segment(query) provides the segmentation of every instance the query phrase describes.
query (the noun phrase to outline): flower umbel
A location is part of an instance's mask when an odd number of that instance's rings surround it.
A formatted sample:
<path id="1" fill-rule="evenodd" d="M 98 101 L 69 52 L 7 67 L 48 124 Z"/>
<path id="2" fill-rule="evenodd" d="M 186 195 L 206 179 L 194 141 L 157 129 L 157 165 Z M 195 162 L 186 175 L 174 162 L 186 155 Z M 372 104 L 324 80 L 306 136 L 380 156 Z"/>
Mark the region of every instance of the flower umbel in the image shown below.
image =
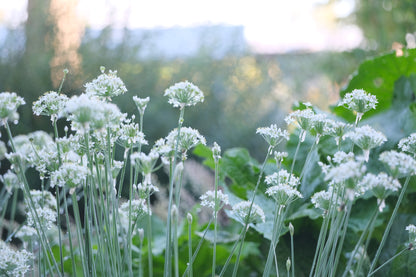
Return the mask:
<path id="1" fill-rule="evenodd" d="M 6 121 L 10 121 L 15 122 L 19 119 L 19 115 L 17 112 L 18 107 L 21 105 L 25 104 L 25 102 L 23 98 L 18 96 L 15 92 L 3 92 L 1 93 L 0 94 L 0 126 L 5 125 Z"/>
<path id="2" fill-rule="evenodd" d="M 404 177 L 410 175 L 414 175 L 416 172 L 416 163 L 415 159 L 408 155 L 404 153 L 391 150 L 392 151 L 387 151 L 380 154 L 379 160 L 384 163 L 384 164 L 389 170 L 392 176 L 399 178 Z"/>
<path id="3" fill-rule="evenodd" d="M 281 142 L 284 140 L 289 140 L 289 133 L 285 130 L 282 131 L 280 128 L 277 128 L 277 125 L 273 124 L 269 127 L 262 127 L 257 129 L 256 133 L 261 135 L 272 148 L 276 146 Z"/>
<path id="4" fill-rule="evenodd" d="M 239 219 L 239 221 L 243 223 L 247 221 L 249 224 L 252 223 L 260 223 L 265 222 L 265 216 L 264 212 L 257 204 L 253 203 L 252 206 L 251 211 L 249 216 L 249 212 L 251 203 L 250 201 L 242 201 L 233 206 L 232 209 L 233 214 Z"/>
<path id="5" fill-rule="evenodd" d="M 181 109 L 187 106 L 193 106 L 200 102 L 204 102 L 204 96 L 202 91 L 198 87 L 191 83 L 187 81 L 183 82 L 179 82 L 165 90 L 164 96 L 168 96 L 169 100 L 167 101 L 175 107 L 179 107 Z"/>
<path id="6" fill-rule="evenodd" d="M 205 193 L 200 197 L 202 207 L 203 206 L 208 207 L 214 210 L 216 209 L 217 211 L 221 209 L 224 205 L 228 205 L 229 203 L 228 195 L 219 190 L 217 192 L 217 200 L 215 203 L 215 191 L 210 190 Z"/>
<path id="7" fill-rule="evenodd" d="M 54 91 L 49 91 L 40 97 L 37 101 L 33 103 L 33 113 L 38 116 L 41 115 L 50 116 L 52 121 L 58 119 L 62 114 L 68 100 L 68 98 L 66 95 L 60 94 Z"/>
<path id="8" fill-rule="evenodd" d="M 357 118 L 356 123 L 361 120 L 362 115 L 366 112 L 372 109 L 375 109 L 378 102 L 375 96 L 366 92 L 362 89 L 356 89 L 349 93 L 345 94 L 344 98 L 342 100 L 338 105 L 339 106 L 344 106 L 348 109 L 356 112 L 357 114 Z"/>
<path id="9" fill-rule="evenodd" d="M 102 99 L 106 99 L 111 101 L 111 98 L 125 93 L 127 90 L 123 82 L 117 75 L 117 71 L 110 70 L 108 74 L 105 73 L 105 68 L 101 67 L 102 74 L 92 81 L 84 85 L 86 89 L 86 94 L 90 96 L 97 96 Z"/>
<path id="10" fill-rule="evenodd" d="M 413 133 L 407 137 L 400 140 L 398 146 L 403 152 L 406 152 L 414 155 L 415 157 L 416 153 L 416 133 Z"/>

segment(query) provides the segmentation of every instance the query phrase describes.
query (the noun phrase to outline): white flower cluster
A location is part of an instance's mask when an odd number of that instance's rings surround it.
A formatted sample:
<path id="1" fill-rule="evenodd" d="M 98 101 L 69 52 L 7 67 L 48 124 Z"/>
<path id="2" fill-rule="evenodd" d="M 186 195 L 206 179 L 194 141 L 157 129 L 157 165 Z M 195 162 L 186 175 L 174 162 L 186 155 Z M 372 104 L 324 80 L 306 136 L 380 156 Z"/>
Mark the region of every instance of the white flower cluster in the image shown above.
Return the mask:
<path id="1" fill-rule="evenodd" d="M 215 142 L 214 141 L 212 149 L 213 157 L 214 161 L 217 162 L 221 159 L 221 147 Z"/>
<path id="2" fill-rule="evenodd" d="M 209 190 L 200 197 L 202 207 L 203 206 L 208 207 L 216 211 L 220 210 L 224 205 L 228 205 L 229 203 L 229 199 L 227 194 L 225 194 L 220 190 L 217 191 L 217 201 L 215 201 L 215 191 Z"/>
<path id="3" fill-rule="evenodd" d="M 367 173 L 358 184 L 358 188 L 359 188 L 363 194 L 367 191 L 371 191 L 374 196 L 378 199 L 383 200 L 387 198 L 392 192 L 398 191 L 401 187 L 400 182 L 392 177 L 383 172 L 380 173 L 376 175 L 371 173 Z"/>
<path id="4" fill-rule="evenodd" d="M 143 115 L 144 113 L 148 103 L 149 103 L 150 99 L 149 97 L 144 98 L 140 98 L 136 96 L 133 96 L 133 100 L 136 105 L 137 108 L 140 114 Z"/>
<path id="5" fill-rule="evenodd" d="M 339 106 L 344 106 L 350 110 L 357 112 L 358 122 L 363 114 L 371 109 L 375 109 L 378 102 L 375 96 L 370 94 L 366 92 L 362 89 L 356 89 L 351 92 L 352 93 L 347 93 L 338 105 Z"/>
<path id="6" fill-rule="evenodd" d="M 186 152 L 199 144 L 206 145 L 206 139 L 200 134 L 198 130 L 192 128 L 186 127 L 184 127 L 180 129 L 180 134 L 178 144 L 178 151 L 182 153 L 182 159 L 186 159 Z M 176 128 L 170 132 L 166 138 L 166 144 L 171 145 L 172 149 L 174 149 L 174 145 L 175 147 L 177 141 L 178 133 L 177 129 Z"/>
<path id="7" fill-rule="evenodd" d="M 327 190 L 329 191 L 321 191 L 317 192 L 311 197 L 311 201 L 315 208 L 318 208 L 324 211 L 325 212 L 329 210 L 331 205 L 331 198 L 335 198 L 335 196 L 332 190 Z"/>
<path id="8" fill-rule="evenodd" d="M 120 95 L 126 93 L 127 89 L 124 84 L 122 80 L 117 76 L 117 71 L 110 70 L 108 74 L 105 73 L 105 68 L 101 67 L 102 74 L 95 79 L 91 82 L 85 84 L 86 94 L 90 96 L 97 96 L 102 99 L 111 100 L 112 97 Z"/>
<path id="9" fill-rule="evenodd" d="M 139 152 L 132 153 L 130 157 L 131 161 L 132 164 L 138 167 L 138 168 L 142 173 L 144 177 L 144 182 L 143 180 L 144 185 L 149 185 L 152 183 L 151 180 L 151 174 L 154 170 L 157 161 L 159 157 L 159 153 L 155 152 L 157 151 L 152 150 L 146 156 L 146 154 L 142 152 L 138 153 Z"/>
<path id="10" fill-rule="evenodd" d="M 129 210 L 129 206 L 131 202 L 131 214 L 132 222 L 134 222 L 138 220 L 144 216 L 148 214 L 152 214 L 150 209 L 147 205 L 145 200 L 143 199 L 134 199 L 126 202 L 121 205 L 119 209 L 119 213 L 122 218 L 126 220 L 128 220 Z"/>
<path id="11" fill-rule="evenodd" d="M 416 174 L 416 163 L 415 159 L 408 155 L 404 153 L 391 150 L 392 151 L 387 151 L 380 154 L 379 160 L 384 163 L 389 170 L 392 176 L 399 178 Z"/>
<path id="12" fill-rule="evenodd" d="M 13 249 L 8 245 L 4 241 L 0 240 L 0 271 L 7 276 L 24 277 L 26 272 L 28 272 L 30 268 L 30 263 L 32 258 L 33 258 L 32 254 L 24 250 L 19 251 Z"/>
<path id="13" fill-rule="evenodd" d="M 292 174 L 292 175 L 283 169 L 278 172 L 276 172 L 271 175 L 266 176 L 265 180 L 268 185 L 271 185 L 271 187 L 267 188 L 265 193 L 269 196 L 273 198 L 279 205 L 285 206 L 298 198 L 303 198 L 302 194 L 296 189 L 299 183 L 299 179 Z"/>
<path id="14" fill-rule="evenodd" d="M 6 190 L 9 194 L 12 194 L 13 191 L 19 188 L 20 188 L 21 184 L 16 174 L 10 170 L 8 170 L 4 175 L 0 176 L 0 180 L 3 184 Z"/>
<path id="15" fill-rule="evenodd" d="M 329 119 L 328 121 L 326 133 L 327 134 L 335 138 L 336 144 L 337 145 L 339 145 L 344 135 L 351 126 L 352 125 L 339 121 L 337 121 Z"/>
<path id="16" fill-rule="evenodd" d="M 232 207 L 232 212 L 238 219 L 241 223 L 243 223 L 248 222 L 249 224 L 254 223 L 260 223 L 265 222 L 265 216 L 264 212 L 257 204 L 253 203 L 252 206 L 250 201 L 243 201 L 236 204 Z M 250 205 L 251 206 L 251 212 L 250 209 Z M 250 215 L 249 213 L 250 210 Z"/>
<path id="17" fill-rule="evenodd" d="M 145 145 L 148 143 L 145 139 L 145 135 L 141 132 L 140 133 L 139 124 L 132 122 L 128 123 L 122 123 L 118 132 L 119 138 L 118 138 L 120 142 L 125 148 L 138 145 L 140 144 Z"/>
<path id="18" fill-rule="evenodd" d="M 271 147 L 274 147 L 284 140 L 289 140 L 289 133 L 285 130 L 282 131 L 280 128 L 277 128 L 277 125 L 273 124 L 269 127 L 262 127 L 257 129 L 256 133 L 261 135 Z"/>
<path id="19" fill-rule="evenodd" d="M 27 215 L 27 223 L 29 227 L 39 228 L 39 224 L 47 230 L 51 229 L 54 225 L 55 220 L 56 222 L 57 212 L 56 201 L 53 195 L 48 191 L 41 191 L 33 190 L 29 192 L 34 205 L 34 211 L 28 208 Z M 35 214 L 32 213 L 35 212 Z"/>
<path id="20" fill-rule="evenodd" d="M 51 187 L 56 187 L 54 186 L 62 187 L 66 185 L 70 188 L 75 188 L 82 185 L 86 180 L 88 173 L 88 169 L 86 166 L 80 165 L 73 163 L 63 163 L 59 168 L 59 169 L 51 173 L 50 182 Z"/>
<path id="21" fill-rule="evenodd" d="M 353 142 L 353 143 L 359 147 L 364 151 L 367 151 L 371 149 L 382 145 L 387 139 L 384 134 L 380 132 L 375 130 L 371 127 L 367 125 L 364 126 L 355 128 L 355 130 L 347 133 L 344 136 L 344 138 L 350 138 Z"/>
<path id="22" fill-rule="evenodd" d="M 409 234 L 409 241 L 408 246 L 409 244 L 409 249 L 412 250 L 416 249 L 416 226 L 412 224 L 409 224 L 405 229 Z"/>
<path id="23" fill-rule="evenodd" d="M 60 94 L 54 91 L 50 91 L 42 95 L 38 100 L 33 103 L 32 109 L 34 114 L 38 116 L 41 115 L 50 116 L 52 121 L 54 121 L 63 115 L 63 111 L 69 98 L 66 95 Z"/>
<path id="24" fill-rule="evenodd" d="M 296 122 L 302 130 L 307 131 L 308 131 L 313 128 L 314 119 L 315 117 L 315 113 L 309 108 L 302 110 L 297 110 L 290 113 L 285 119 L 286 123 L 289 125 Z"/>
<path id="25" fill-rule="evenodd" d="M 328 165 L 322 164 L 324 163 L 319 163 L 325 176 L 325 181 L 331 181 L 332 185 L 340 184 L 344 184 L 347 190 L 347 197 L 351 200 L 357 192 L 356 189 L 357 182 L 359 181 L 366 171 L 366 167 L 363 163 L 362 157 L 355 157 L 353 153 L 347 153 L 340 151 L 336 153 L 335 152 L 333 160 L 334 164 Z"/>
<path id="26" fill-rule="evenodd" d="M 1 92 L 0 95 L 0 126 L 5 125 L 6 121 L 11 121 L 15 123 L 16 123 L 19 118 L 19 114 L 17 112 L 18 107 L 25 104 L 25 102 L 23 98 L 18 96 L 15 92 Z"/>
<path id="27" fill-rule="evenodd" d="M 115 128 L 123 121 L 126 115 L 121 113 L 117 105 L 109 103 L 90 97 L 85 94 L 78 96 L 74 96 L 69 99 L 65 108 L 65 112 L 68 116 L 68 119 L 72 121 L 72 129 L 84 132 L 90 130 L 99 130 L 106 127 Z"/>
<path id="28" fill-rule="evenodd" d="M 187 106 L 193 106 L 200 102 L 204 102 L 204 96 L 202 91 L 198 87 L 191 83 L 187 81 L 183 82 L 179 82 L 165 90 L 164 96 L 166 96 L 170 99 L 167 101 L 175 107 L 179 107 L 181 109 Z"/>
<path id="29" fill-rule="evenodd" d="M 407 137 L 400 140 L 398 146 L 403 152 L 406 152 L 414 155 L 415 157 L 416 153 L 416 133 L 413 133 Z"/>

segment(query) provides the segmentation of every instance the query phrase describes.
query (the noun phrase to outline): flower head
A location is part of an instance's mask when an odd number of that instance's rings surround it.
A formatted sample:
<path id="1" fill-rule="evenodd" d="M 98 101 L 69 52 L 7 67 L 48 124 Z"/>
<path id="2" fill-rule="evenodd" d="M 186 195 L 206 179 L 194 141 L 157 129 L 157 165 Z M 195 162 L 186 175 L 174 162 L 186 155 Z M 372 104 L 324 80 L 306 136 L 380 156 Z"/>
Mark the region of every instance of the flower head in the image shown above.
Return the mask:
<path id="1" fill-rule="evenodd" d="M 286 123 L 289 125 L 292 123 L 296 122 L 302 130 L 307 131 L 308 131 L 313 128 L 314 124 L 315 113 L 309 108 L 302 110 L 296 110 L 289 114 L 285 119 Z"/>
<path id="2" fill-rule="evenodd" d="M 140 98 L 136 96 L 133 96 L 133 100 L 136 105 L 137 108 L 140 114 L 143 115 L 144 113 L 148 103 L 149 103 L 150 99 L 149 97 L 144 98 Z"/>
<path id="3" fill-rule="evenodd" d="M 411 135 L 407 137 L 400 140 L 398 146 L 403 152 L 406 152 L 414 155 L 415 157 L 416 153 L 416 133 L 412 133 Z"/>
<path id="4" fill-rule="evenodd" d="M 221 158 L 221 148 L 215 141 L 212 148 L 213 158 L 215 162 L 218 162 Z"/>
<path id="5" fill-rule="evenodd" d="M 416 174 L 416 163 L 415 159 L 408 155 L 404 153 L 392 150 L 390 151 L 386 151 L 380 154 L 379 159 L 389 170 L 392 176 L 399 178 Z"/>
<path id="6" fill-rule="evenodd" d="M 184 127 L 180 129 L 180 134 L 178 144 L 178 149 L 182 154 L 182 158 L 186 158 L 186 152 L 190 149 L 200 144 L 206 145 L 206 141 L 204 137 L 198 132 L 198 130 L 187 127 Z M 172 149 L 174 149 L 177 141 L 178 136 L 178 132 L 176 128 L 175 129 L 171 131 L 168 135 L 166 139 L 167 144 L 172 146 Z"/>
<path id="7" fill-rule="evenodd" d="M 276 172 L 270 175 L 266 176 L 265 181 L 268 185 L 274 186 L 279 185 L 287 185 L 293 188 L 295 188 L 299 183 L 299 179 L 295 175 L 291 174 L 284 169 L 282 169 L 278 172 Z"/>
<path id="8" fill-rule="evenodd" d="M 164 96 L 168 96 L 169 100 L 167 101 L 175 107 L 182 108 L 186 106 L 193 106 L 200 102 L 204 102 L 204 96 L 202 91 L 198 87 L 191 83 L 187 81 L 183 82 L 179 82 L 165 90 Z"/>
<path id="9" fill-rule="evenodd" d="M 363 193 L 367 191 L 371 191 L 374 196 L 378 199 L 382 200 L 387 198 L 392 192 L 398 191 L 401 187 L 400 182 L 396 179 L 395 179 L 383 172 L 376 175 L 370 173 L 366 174 L 363 178 L 358 184 L 359 188 Z"/>
<path id="10" fill-rule="evenodd" d="M 271 147 L 274 147 L 284 140 L 289 140 L 289 135 L 287 131 L 285 130 L 282 131 L 280 128 L 277 128 L 277 125 L 273 124 L 269 127 L 262 127 L 257 129 L 256 133 L 261 135 Z"/>
<path id="11" fill-rule="evenodd" d="M 125 117 L 125 114 L 122 114 L 117 106 L 113 104 L 98 100 L 98 99 L 90 97 L 85 94 L 78 96 L 74 96 L 69 99 L 65 109 L 65 113 L 68 114 L 68 119 L 72 121 L 72 129 L 76 130 L 85 131 L 92 129 L 93 130 L 98 130 L 107 127 L 113 128 L 119 125 Z"/>
<path id="12" fill-rule="evenodd" d="M 229 203 L 228 195 L 219 190 L 217 192 L 217 199 L 215 202 L 215 191 L 210 190 L 205 193 L 200 197 L 202 207 L 203 206 L 208 207 L 212 209 L 217 211 L 221 209 L 224 205 L 228 205 Z"/>
<path id="13" fill-rule="evenodd" d="M 17 175 L 10 170 L 9 170 L 2 176 L 0 176 L 0 181 L 4 184 L 6 191 L 10 194 L 12 194 L 12 191 L 16 189 L 20 188 L 21 183 L 18 178 Z"/>
<path id="14" fill-rule="evenodd" d="M 53 91 L 49 91 L 40 97 L 37 101 L 33 103 L 33 113 L 38 116 L 41 115 L 50 116 L 52 121 L 53 121 L 62 116 L 63 111 L 68 100 L 67 96 Z"/>
<path id="15" fill-rule="evenodd" d="M 334 195 L 331 189 L 327 191 L 321 191 L 317 192 L 311 197 L 311 201 L 315 208 L 318 208 L 324 211 L 328 211 L 330 209 L 331 203 L 331 199 Z"/>
<path id="16" fill-rule="evenodd" d="M 0 95 L 0 126 L 4 125 L 7 121 L 17 122 L 19 118 L 19 114 L 17 112 L 18 107 L 21 105 L 25 104 L 25 102 L 23 98 L 18 96 L 15 92 L 1 92 Z"/>
<path id="17" fill-rule="evenodd" d="M 133 222 L 141 218 L 147 214 L 151 214 L 151 210 L 150 209 L 147 205 L 145 200 L 143 199 L 134 199 L 126 202 L 121 205 L 119 209 L 120 215 L 123 217 L 127 217 L 128 220 L 129 210 L 129 206 L 131 205 L 132 216 L 132 220 Z"/>
<path id="18" fill-rule="evenodd" d="M 264 212 L 257 204 L 253 203 L 251 208 L 250 215 L 249 213 L 251 202 L 249 201 L 243 201 L 236 204 L 232 207 L 232 211 L 234 215 L 238 218 L 239 221 L 243 223 L 248 222 L 249 224 L 254 223 L 260 223 L 265 222 L 265 216 Z"/>
<path id="19" fill-rule="evenodd" d="M 373 148 L 377 147 L 383 144 L 387 139 L 384 134 L 380 132 L 375 130 L 371 127 L 367 125 L 361 127 L 357 127 L 354 131 L 346 133 L 343 138 L 350 138 L 354 144 L 361 148 L 364 152 L 366 161 L 368 161 L 369 150 Z"/>
<path id="20" fill-rule="evenodd" d="M 140 131 L 139 124 L 132 122 L 128 123 L 122 123 L 118 132 L 119 136 L 118 141 L 126 148 L 138 145 L 140 144 L 145 145 L 148 143 L 145 139 L 145 134 Z"/>
<path id="21" fill-rule="evenodd" d="M 103 66 L 101 69 L 102 74 L 92 81 L 84 85 L 86 89 L 86 94 L 90 96 L 97 96 L 102 99 L 111 100 L 112 97 L 124 94 L 127 90 L 123 82 L 117 75 L 117 71 L 110 70 L 109 73 L 104 73 L 105 69 Z"/>
<path id="22" fill-rule="evenodd" d="M 63 163 L 58 170 L 52 172 L 51 175 L 51 184 L 50 182 L 51 187 L 56 187 L 54 186 L 62 187 L 66 185 L 70 188 L 75 188 L 83 184 L 86 179 L 88 174 L 88 170 L 86 166 L 82 166 L 74 163 Z"/>
<path id="23" fill-rule="evenodd" d="M 345 94 L 344 98 L 342 100 L 338 105 L 339 106 L 344 106 L 348 109 L 356 112 L 358 121 L 360 120 L 363 114 L 371 109 L 375 109 L 376 108 L 377 100 L 375 96 L 366 92 L 362 89 L 356 89 L 349 93 Z"/>
<path id="24" fill-rule="evenodd" d="M 4 241 L 0 240 L 0 271 L 8 276 L 17 276 L 21 277 L 25 276 L 25 273 L 29 271 L 30 267 L 31 259 L 33 258 L 32 254 L 24 250 L 19 251 L 13 249 L 8 245 Z"/>
<path id="25" fill-rule="evenodd" d="M 266 194 L 274 199 L 278 205 L 286 206 L 287 205 L 298 198 L 303 198 L 302 194 L 295 188 L 293 186 L 285 184 L 278 184 L 280 185 L 275 185 L 270 187 L 266 189 Z"/>
<path id="26" fill-rule="evenodd" d="M 416 247 L 416 226 L 412 224 L 411 224 L 407 226 L 405 230 L 408 231 L 409 235 L 409 244 L 408 242 L 409 248 L 410 250 L 414 250 Z"/>

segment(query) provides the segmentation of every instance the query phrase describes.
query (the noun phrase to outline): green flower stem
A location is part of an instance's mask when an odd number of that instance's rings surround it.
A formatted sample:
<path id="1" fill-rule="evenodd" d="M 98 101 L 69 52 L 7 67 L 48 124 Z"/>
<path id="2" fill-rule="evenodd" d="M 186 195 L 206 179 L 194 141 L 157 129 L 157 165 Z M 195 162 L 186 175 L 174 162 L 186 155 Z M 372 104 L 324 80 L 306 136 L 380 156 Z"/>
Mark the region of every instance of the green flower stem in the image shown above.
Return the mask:
<path id="1" fill-rule="evenodd" d="M 178 215 L 176 214 L 173 218 L 174 222 L 173 227 L 173 242 L 174 250 L 173 248 L 174 254 L 174 271 L 175 277 L 179 277 L 179 261 L 178 242 Z"/>
<path id="2" fill-rule="evenodd" d="M 129 277 L 133 277 L 132 264 L 132 201 L 134 197 L 133 194 L 133 166 L 131 162 L 130 163 L 130 172 L 129 193 L 129 208 L 128 219 L 129 217 L 128 224 L 127 244 L 128 250 L 128 256 L 127 261 L 129 272 Z"/>
<path id="3" fill-rule="evenodd" d="M 324 247 L 318 258 L 316 269 L 314 276 L 323 276 L 323 272 L 321 271 L 325 270 L 325 266 L 326 266 L 325 262 L 329 260 L 328 254 L 329 256 L 329 251 L 335 246 L 334 242 L 337 236 L 338 236 L 339 230 L 341 226 L 342 215 L 339 211 L 336 216 L 335 219 L 331 220 L 331 226 L 329 230 L 328 238 L 327 239 Z"/>
<path id="4" fill-rule="evenodd" d="M 241 244 L 242 242 L 243 236 L 244 236 L 246 232 L 245 233 L 244 227 L 243 227 L 240 233 L 239 237 L 235 242 L 230 252 L 230 254 L 227 259 L 220 273 L 219 277 L 222 277 L 224 274 L 233 256 L 236 249 L 240 242 Z"/>
<path id="5" fill-rule="evenodd" d="M 294 250 L 294 242 L 293 235 L 292 233 L 290 234 L 291 240 L 291 263 L 292 273 L 292 277 L 295 277 L 295 267 Z"/>
<path id="6" fill-rule="evenodd" d="M 85 257 L 85 244 L 81 243 L 83 240 L 83 233 L 79 210 L 78 203 L 76 196 L 76 192 L 75 192 L 71 195 L 72 199 L 73 211 L 76 225 L 77 229 L 77 236 L 79 244 L 79 247 L 84 276 L 88 276 L 88 267 L 83 257 Z"/>
<path id="7" fill-rule="evenodd" d="M 339 242 L 339 244 L 335 258 L 335 262 L 334 266 L 330 267 L 331 271 L 331 276 L 335 276 L 337 268 L 340 258 L 343 246 L 345 240 L 346 232 L 348 228 L 348 223 L 351 213 L 353 201 L 349 201 L 348 205 L 347 206 L 347 211 L 345 214 L 345 216 L 342 224 L 343 228 L 341 239 Z M 333 258 L 332 256 L 331 254 L 331 258 Z M 335 250 L 335 249 L 336 248 L 332 249 Z"/>
<path id="8" fill-rule="evenodd" d="M 312 156 L 312 153 L 315 149 L 316 148 L 319 137 L 317 136 L 314 143 L 312 145 L 309 151 L 305 160 L 305 162 L 300 175 L 299 178 L 300 182 L 301 181 L 304 175 L 306 166 L 308 165 Z M 293 265 L 293 262 L 292 263 Z"/>
<path id="9" fill-rule="evenodd" d="M 189 268 L 189 272 L 188 277 L 193 277 L 193 263 L 192 246 L 192 224 L 188 222 L 188 249 L 189 263 L 188 261 Z"/>
<path id="10" fill-rule="evenodd" d="M 166 235 L 165 252 L 164 273 L 163 277 L 167 277 L 171 275 L 171 234 L 172 230 L 171 225 L 171 215 L 173 196 L 173 191 L 174 177 L 172 172 L 171 172 L 169 188 L 169 198 L 167 220 L 167 228 Z M 173 162 L 171 167 L 171 171 L 175 169 L 176 165 L 176 156 L 178 152 L 179 144 L 180 132 L 184 119 L 184 113 L 185 109 L 183 107 L 180 111 L 180 115 L 178 123 L 177 133 L 177 137 L 175 147 Z"/>
<path id="11" fill-rule="evenodd" d="M 355 246 L 351 256 L 349 260 L 342 276 L 342 277 L 346 277 L 350 269 L 355 256 L 367 233 L 370 229 L 370 224 L 373 228 L 375 226 L 373 225 L 379 213 L 379 211 L 378 207 L 377 207 L 370 219 L 367 223 L 365 228 L 362 233 L 358 241 Z M 372 236 L 370 235 L 366 236 L 369 238 Z"/>
<path id="12" fill-rule="evenodd" d="M 17 208 L 18 193 L 18 189 L 15 189 L 13 195 L 11 211 L 10 216 L 10 221 L 13 222 L 14 222 L 15 217 Z M 7 203 L 6 206 L 4 207 L 7 207 Z"/>
<path id="13" fill-rule="evenodd" d="M 61 271 L 60 273 L 59 267 L 54 256 L 43 227 L 37 214 L 33 200 L 30 194 L 30 188 L 26 177 L 24 172 L 25 172 L 19 158 L 18 165 L 18 174 L 20 175 L 20 179 L 23 183 L 23 190 L 24 196 L 28 201 L 28 205 L 29 211 L 33 216 L 35 222 L 35 228 L 42 247 L 44 253 L 46 253 L 51 257 L 52 261 L 54 267 L 57 272 L 58 276 L 62 276 Z M 10 127 L 7 121 L 4 121 L 4 123 L 12 150 L 15 153 L 17 153 Z M 46 259 L 50 268 L 53 269 L 51 264 L 50 259 Z M 37 224 L 40 226 L 36 226 Z"/>
<path id="14" fill-rule="evenodd" d="M 301 130 L 300 133 L 297 146 L 295 151 L 291 167 L 290 174 L 293 174 L 293 172 L 297 156 L 300 146 L 301 142 L 301 137 L 303 136 L 303 132 L 306 132 L 303 130 Z"/>
<path id="15" fill-rule="evenodd" d="M 371 265 L 369 272 L 370 274 L 374 269 L 375 267 L 380 255 L 386 241 L 391 228 L 398 211 L 398 209 L 404 197 L 405 192 L 409 183 L 411 176 L 408 176 L 405 181 L 398 199 L 392 214 L 386 227 L 381 241 L 374 258 Z"/>
<path id="16" fill-rule="evenodd" d="M 68 207 L 67 201 L 66 198 L 66 194 L 64 190 L 64 195 L 63 200 L 64 198 L 65 215 L 66 223 L 68 227 L 67 229 L 69 242 L 70 252 L 71 262 L 73 274 L 71 274 L 75 277 L 77 276 L 76 269 L 74 252 L 73 247 L 71 231 L 71 226 L 69 218 Z"/>
<path id="17" fill-rule="evenodd" d="M 148 265 L 149 277 L 152 277 L 153 275 L 153 262 L 152 243 L 152 221 L 151 214 L 149 213 L 147 213 L 147 220 L 148 222 L 147 227 L 147 231 L 148 255 Z M 147 204 L 150 210 L 151 201 L 150 203 L 150 195 L 148 195 L 147 198 Z"/>
<path id="18" fill-rule="evenodd" d="M 260 171 L 256 186 L 253 192 L 253 195 L 250 202 L 250 206 L 247 215 L 245 219 L 245 222 L 243 230 L 243 234 L 241 242 L 237 256 L 236 264 L 234 265 L 233 276 L 236 276 L 239 264 L 242 248 L 244 241 L 247 230 L 248 232 L 249 224 L 249 219 L 251 214 L 252 208 L 256 194 L 262 178 L 262 176 L 264 172 L 265 166 L 268 160 L 273 148 L 272 146 L 269 146 L 268 150 Z"/>
<path id="19" fill-rule="evenodd" d="M 125 149 L 125 151 L 123 165 L 121 173 L 121 175 L 118 188 L 117 197 L 120 198 L 121 198 L 121 194 L 123 189 L 125 174 L 127 162 L 129 155 L 129 153 L 131 150 L 130 146 L 129 148 Z"/>
<path id="20" fill-rule="evenodd" d="M 370 271 L 368 275 L 367 275 L 368 277 L 374 275 L 376 272 L 389 263 L 399 256 L 403 254 L 405 251 L 409 250 L 409 248 L 405 248 L 395 255 L 388 260 L 376 269 L 374 271 Z"/>
<path id="21" fill-rule="evenodd" d="M 269 248 L 269 252 L 267 258 L 265 268 L 263 273 L 263 277 L 267 277 L 270 276 L 270 273 L 272 265 L 273 257 L 275 257 L 275 253 L 276 241 L 277 237 L 281 234 L 277 231 L 280 229 L 280 225 L 282 222 L 281 218 L 281 214 L 283 207 L 280 205 L 276 205 L 274 215 L 272 236 Z"/>
<path id="22" fill-rule="evenodd" d="M 376 219 L 379 213 L 379 208 L 381 204 L 377 206 L 377 208 L 376 215 L 373 220 L 372 218 L 371 225 L 369 228 L 369 230 L 364 248 L 364 253 L 366 253 L 369 244 L 374 230 L 374 226 L 376 221 Z M 364 259 L 364 257 L 363 257 L 360 259 L 355 271 L 353 272 L 359 272 L 361 269 Z"/>
<path id="23" fill-rule="evenodd" d="M 318 256 L 318 254 L 320 254 L 323 249 L 324 244 L 328 228 L 329 224 L 329 216 L 324 216 L 319 235 L 314 257 L 309 277 L 312 277 Z"/>
<path id="24" fill-rule="evenodd" d="M 202 236 L 200 239 L 196 249 L 194 253 L 193 252 L 192 261 L 194 261 L 195 260 L 198 254 L 203 242 L 204 242 L 205 238 L 206 235 L 211 225 L 213 219 L 211 217 L 206 227 Z M 190 264 L 188 264 L 186 269 L 182 277 L 185 277 L 188 273 L 190 269 Z"/>
<path id="25" fill-rule="evenodd" d="M 9 202 L 9 197 L 8 193 L 5 188 L 5 186 L 3 186 L 2 189 L 1 198 L 0 198 L 2 201 L 3 197 L 6 198 L 3 203 L 3 200 L 1 204 L 2 210 L 0 217 L 0 226 L 4 226 L 3 223 L 4 218 L 6 213 Z M 1 228 L 0 231 L 0 237 L 2 237 L 3 228 Z M 15 194 L 18 192 L 16 191 L 14 194 Z"/>
<path id="26" fill-rule="evenodd" d="M 143 277 L 143 269 L 142 254 L 143 246 L 143 242 L 142 238 L 140 238 L 139 253 L 139 277 Z"/>
<path id="27" fill-rule="evenodd" d="M 218 219 L 217 221 L 219 207 L 218 206 L 217 194 L 218 188 L 218 179 L 219 175 L 218 168 L 219 163 L 218 159 L 214 159 L 215 163 L 214 184 L 214 201 L 215 205 L 214 210 L 213 216 L 214 214 L 214 235 L 213 250 L 212 271 L 212 277 L 215 277 L 216 265 L 216 253 L 217 235 L 217 231 Z"/>

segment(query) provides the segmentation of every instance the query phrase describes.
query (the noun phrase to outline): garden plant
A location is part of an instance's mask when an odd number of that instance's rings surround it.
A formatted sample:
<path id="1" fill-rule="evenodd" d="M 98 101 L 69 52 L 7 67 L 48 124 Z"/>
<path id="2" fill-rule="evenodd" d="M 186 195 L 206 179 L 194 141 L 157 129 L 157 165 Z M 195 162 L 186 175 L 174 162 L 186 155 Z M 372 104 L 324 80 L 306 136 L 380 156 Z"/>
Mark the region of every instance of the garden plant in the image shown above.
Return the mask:
<path id="1" fill-rule="evenodd" d="M 416 164 L 416 79 L 415 50 L 404 50 L 401 54 L 389 53 L 364 62 L 341 92 L 341 99 L 328 113 L 308 103 L 297 103 L 285 119 L 286 127 L 280 121 L 253 131 L 268 148 L 261 163 L 252 158 L 246 149 L 234 148 L 223 151 L 216 142 L 208 142 L 199 131 L 187 126 L 186 111 L 204 103 L 204 94 L 197 86 L 187 81 L 177 83 L 166 89 L 163 95 L 178 112 L 177 124 L 169 134 L 150 145 L 145 136 L 146 128 L 143 123 L 147 105 L 152 105 L 149 97 L 130 96 L 137 107 L 137 115 L 128 115 L 111 101 L 116 97 L 126 97 L 127 88 L 116 72 L 100 67 L 101 75 L 87 83 L 83 94 L 69 97 L 61 92 L 68 71 L 64 70 L 61 86 L 55 91 L 47 92 L 32 105 L 34 115 L 50 117 L 52 135 L 42 130 L 22 135 L 13 135 L 13 124 L 19 124 L 18 107 L 27 103 L 14 92 L 0 92 L 0 122 L 5 142 L 0 142 L 0 156 L 10 168 L 1 178 L 0 201 L 0 275 L 11 276 L 311 276 L 415 276 L 416 219 L 414 203 Z M 187 189 L 185 177 L 190 158 L 198 160 L 213 172 L 211 188 L 200 195 L 200 203 L 187 211 L 183 207 L 182 190 Z M 165 218 L 155 215 L 152 202 L 154 195 L 166 193 Z M 34 187 L 28 171 L 36 171 L 41 185 Z M 24 210 L 24 220 L 16 216 Z M 164 179 L 157 176 L 164 173 L 168 177 Z"/>

